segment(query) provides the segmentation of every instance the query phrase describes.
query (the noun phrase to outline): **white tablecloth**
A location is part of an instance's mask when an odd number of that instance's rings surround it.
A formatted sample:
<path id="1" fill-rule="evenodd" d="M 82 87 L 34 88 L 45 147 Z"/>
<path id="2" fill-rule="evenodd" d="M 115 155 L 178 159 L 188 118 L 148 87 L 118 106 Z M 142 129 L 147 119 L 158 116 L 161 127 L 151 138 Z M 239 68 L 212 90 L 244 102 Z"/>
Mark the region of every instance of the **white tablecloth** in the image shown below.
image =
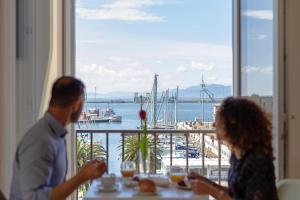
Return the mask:
<path id="1" fill-rule="evenodd" d="M 166 200 L 164 199 L 171 200 L 208 200 L 210 196 L 204 195 L 196 195 L 192 193 L 194 192 L 188 191 L 180 190 L 176 188 L 173 186 L 171 186 L 167 188 L 158 188 L 158 194 L 154 196 L 144 196 L 138 195 L 135 189 L 131 188 L 123 187 L 122 184 L 118 183 L 119 187 L 117 192 L 100 192 L 98 188 L 98 187 L 100 183 L 99 181 L 94 181 L 91 185 L 84 198 L 84 200 L 115 200 L 119 199 L 126 200 L 146 200 L 144 199 L 151 200 Z"/>

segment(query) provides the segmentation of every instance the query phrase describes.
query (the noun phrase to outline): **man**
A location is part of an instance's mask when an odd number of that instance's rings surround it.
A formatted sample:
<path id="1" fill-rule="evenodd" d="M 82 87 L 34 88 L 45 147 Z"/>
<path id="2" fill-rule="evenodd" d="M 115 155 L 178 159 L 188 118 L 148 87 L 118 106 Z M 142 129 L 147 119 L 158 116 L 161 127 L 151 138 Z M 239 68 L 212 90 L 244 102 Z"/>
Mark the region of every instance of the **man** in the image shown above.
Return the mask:
<path id="1" fill-rule="evenodd" d="M 102 161 L 92 161 L 87 164 L 73 177 L 66 181 L 65 179 L 67 171 L 67 159 L 65 135 L 67 134 L 65 127 L 69 124 L 77 121 L 81 113 L 83 105 L 85 88 L 84 84 L 79 80 L 72 77 L 62 77 L 55 82 L 52 89 L 52 94 L 48 110 L 45 114 L 26 134 L 18 146 L 15 157 L 13 172 L 13 177 L 10 195 L 10 200 L 44 200 L 48 199 L 55 200 L 65 199 L 69 195 L 79 186 L 86 181 L 100 177 L 106 170 L 106 164 Z"/>

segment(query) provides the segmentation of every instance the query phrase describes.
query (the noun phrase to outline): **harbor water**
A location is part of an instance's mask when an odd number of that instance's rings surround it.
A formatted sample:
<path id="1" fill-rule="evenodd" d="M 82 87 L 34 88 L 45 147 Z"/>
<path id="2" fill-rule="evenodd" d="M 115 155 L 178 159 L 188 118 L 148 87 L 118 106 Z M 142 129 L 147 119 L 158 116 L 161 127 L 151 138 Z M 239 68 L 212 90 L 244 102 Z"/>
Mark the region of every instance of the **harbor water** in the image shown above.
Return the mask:
<path id="1" fill-rule="evenodd" d="M 88 128 L 104 130 L 113 130 L 117 129 L 120 130 L 137 129 L 140 125 L 139 112 L 140 108 L 140 104 L 130 103 L 110 103 L 109 105 L 105 103 L 85 103 L 84 107 L 84 111 L 97 108 L 104 112 L 108 106 L 112 107 L 116 114 L 122 116 L 122 122 L 116 123 L 111 122 L 97 123 L 93 123 L 89 127 L 82 125 L 81 126 L 77 125 L 76 128 L 79 129 L 86 129 Z M 177 106 L 178 112 L 177 116 L 179 122 L 184 121 L 194 121 L 196 117 L 202 117 L 202 110 L 204 111 L 204 121 L 212 121 L 213 117 L 213 108 L 214 104 L 210 103 L 205 103 L 202 109 L 202 104 L 198 103 L 178 103 Z M 121 143 L 121 138 L 120 134 L 113 134 L 109 136 L 109 167 L 110 173 L 120 174 L 120 168 L 121 160 L 120 156 L 121 152 L 118 147 Z M 99 143 L 105 147 L 106 137 L 105 139 L 105 134 L 96 133 L 93 137 L 93 142 Z M 169 112 L 169 116 L 170 120 L 174 120 L 174 109 L 175 107 L 173 103 L 170 103 L 168 108 Z"/>

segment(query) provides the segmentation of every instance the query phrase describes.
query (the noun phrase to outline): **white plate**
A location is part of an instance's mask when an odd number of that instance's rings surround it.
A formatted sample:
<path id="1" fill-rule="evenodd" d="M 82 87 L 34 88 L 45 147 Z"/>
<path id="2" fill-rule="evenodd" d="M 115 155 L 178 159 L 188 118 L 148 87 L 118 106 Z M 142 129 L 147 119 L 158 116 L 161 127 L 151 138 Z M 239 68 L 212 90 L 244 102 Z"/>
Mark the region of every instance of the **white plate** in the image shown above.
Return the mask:
<path id="1" fill-rule="evenodd" d="M 157 190 L 156 192 L 145 192 L 137 191 L 136 194 L 138 196 L 154 196 L 158 195 L 158 194 Z"/>
<path id="2" fill-rule="evenodd" d="M 110 187 L 104 187 L 100 184 L 98 187 L 99 191 L 102 192 L 116 192 L 118 190 L 119 186 L 120 185 L 116 184 Z"/>
<path id="3" fill-rule="evenodd" d="M 136 187 L 135 189 L 134 187 L 135 193 L 137 196 L 154 196 L 159 194 L 159 188 L 156 187 L 156 192 L 141 192 L 139 189 L 139 187 Z"/>
<path id="4" fill-rule="evenodd" d="M 123 185 L 127 187 L 134 187 L 138 186 L 138 181 L 128 180 L 123 180 Z"/>
<path id="5" fill-rule="evenodd" d="M 176 187 L 181 190 L 191 190 L 193 189 L 189 186 L 181 186 L 177 184 L 176 183 Z"/>
<path id="6" fill-rule="evenodd" d="M 169 187 L 170 183 L 170 181 L 168 177 L 160 176 L 154 176 L 149 178 L 153 181 L 154 181 L 156 186 L 161 187 Z"/>

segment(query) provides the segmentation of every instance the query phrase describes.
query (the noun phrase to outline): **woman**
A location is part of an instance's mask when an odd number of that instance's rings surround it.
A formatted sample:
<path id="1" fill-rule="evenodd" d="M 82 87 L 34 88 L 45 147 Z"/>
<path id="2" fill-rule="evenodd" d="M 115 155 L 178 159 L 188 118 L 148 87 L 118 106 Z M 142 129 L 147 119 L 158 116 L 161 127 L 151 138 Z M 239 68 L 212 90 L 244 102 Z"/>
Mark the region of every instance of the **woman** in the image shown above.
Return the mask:
<path id="1" fill-rule="evenodd" d="M 215 126 L 216 124 L 217 138 L 228 145 L 232 153 L 230 160 L 230 167 L 228 177 L 228 188 L 216 184 L 210 180 L 195 173 L 190 173 L 188 179 L 197 179 L 192 181 L 192 190 L 197 193 L 204 193 L 209 194 L 220 200 L 278 200 L 275 182 L 274 167 L 273 162 L 274 158 L 272 146 L 271 126 L 271 122 L 261 108 L 251 101 L 243 98 L 231 98 L 226 99 L 221 105 L 217 112 Z"/>

